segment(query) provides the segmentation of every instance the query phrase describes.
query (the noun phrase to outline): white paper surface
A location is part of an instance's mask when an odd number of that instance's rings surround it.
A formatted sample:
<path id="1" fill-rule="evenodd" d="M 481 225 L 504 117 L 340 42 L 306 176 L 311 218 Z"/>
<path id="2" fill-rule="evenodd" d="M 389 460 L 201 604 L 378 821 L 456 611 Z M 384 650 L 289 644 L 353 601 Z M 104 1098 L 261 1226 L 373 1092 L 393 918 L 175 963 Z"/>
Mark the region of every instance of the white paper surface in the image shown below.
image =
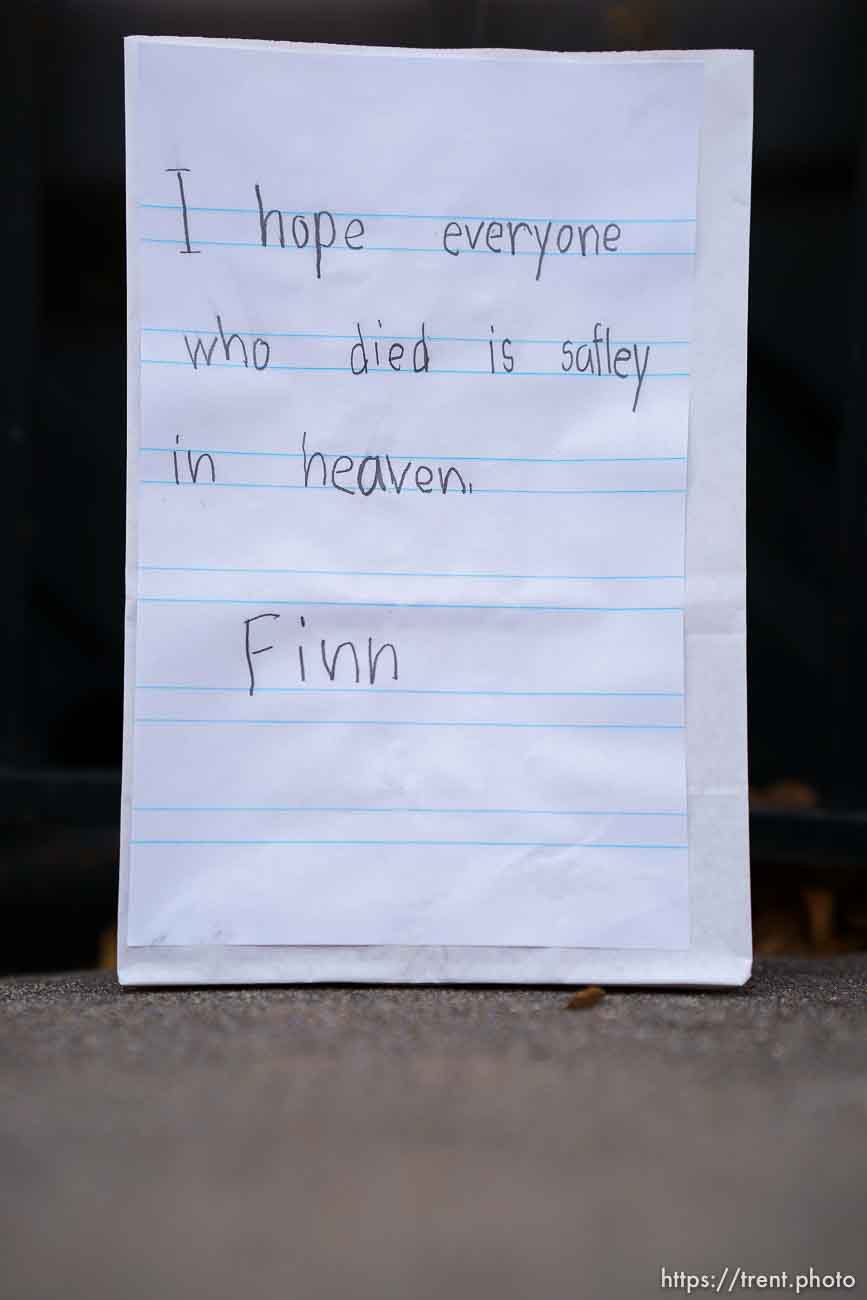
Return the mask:
<path id="1" fill-rule="evenodd" d="M 743 816 L 742 427 L 744 262 L 735 268 L 728 336 L 701 335 L 704 220 L 700 187 L 736 179 L 744 195 L 729 232 L 731 256 L 742 251 L 749 155 L 742 136 L 722 168 L 708 167 L 709 76 L 736 65 L 742 76 L 715 132 L 749 110 L 744 57 L 460 55 L 137 38 L 127 43 L 130 284 L 130 444 L 127 683 L 120 970 L 132 982 L 208 979 L 523 979 L 630 978 L 742 979 L 744 926 Z M 683 525 L 693 519 L 696 413 L 715 386 L 730 462 L 699 531 L 702 561 L 725 566 L 702 581 L 697 608 Z M 695 634 L 717 649 L 715 669 L 730 680 L 726 735 L 712 741 L 683 659 Z M 714 906 L 732 924 L 721 945 L 713 921 L 697 946 L 704 875 L 696 881 L 697 816 L 726 829 Z M 706 221 L 725 219 L 733 199 L 722 196 Z M 715 382 L 696 383 L 697 355 Z"/>

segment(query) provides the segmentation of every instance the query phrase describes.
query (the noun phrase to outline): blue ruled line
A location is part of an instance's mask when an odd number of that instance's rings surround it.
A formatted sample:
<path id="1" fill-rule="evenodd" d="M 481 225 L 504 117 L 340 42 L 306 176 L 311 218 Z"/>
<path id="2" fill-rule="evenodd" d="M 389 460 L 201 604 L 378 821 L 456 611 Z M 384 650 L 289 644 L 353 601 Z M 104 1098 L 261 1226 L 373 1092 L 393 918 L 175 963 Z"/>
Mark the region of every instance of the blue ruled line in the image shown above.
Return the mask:
<path id="1" fill-rule="evenodd" d="M 597 225 L 615 224 L 621 226 L 629 224 L 695 224 L 696 218 L 675 217 L 655 218 L 612 218 L 517 216 L 485 216 L 458 214 L 435 214 L 367 211 L 355 212 L 330 210 L 330 216 L 344 218 L 373 218 L 386 219 L 487 221 L 518 222 L 551 222 L 552 224 Z M 259 208 L 220 207 L 187 205 L 187 212 L 233 214 L 259 216 Z M 143 209 L 181 211 L 181 204 L 171 203 L 139 202 L 139 206 Z M 312 208 L 298 210 L 284 207 L 278 210 L 284 215 L 303 215 L 314 212 Z"/>
<path id="2" fill-rule="evenodd" d="M 264 806 L 198 805 L 135 805 L 132 811 L 142 813 L 182 812 L 187 813 L 271 813 L 296 813 L 301 812 L 326 813 L 424 815 L 434 814 L 459 815 L 515 815 L 530 816 L 643 817 L 686 818 L 686 810 L 645 811 L 641 810 L 532 809 L 511 807 L 501 808 L 388 807 L 314 805 Z"/>
<path id="3" fill-rule="evenodd" d="M 664 456 L 619 456 L 551 457 L 491 456 L 406 454 L 397 453 L 403 459 L 423 461 L 549 464 L 626 463 L 687 462 L 686 455 Z M 139 448 L 140 453 L 184 453 L 239 457 L 246 456 L 300 460 L 305 456 L 303 452 L 296 453 L 277 451 L 226 449 L 212 446 L 208 448 L 175 444 L 166 446 L 145 445 Z M 359 451 L 343 452 L 327 450 L 325 454 L 336 457 L 344 454 L 359 459 L 372 453 Z M 312 451 L 307 456 L 313 456 L 323 453 Z"/>
<path id="4" fill-rule="evenodd" d="M 491 378 L 513 379 L 523 377 L 560 377 L 568 379 L 607 380 L 623 381 L 636 378 L 633 373 L 622 376 L 614 374 L 594 374 L 587 371 L 537 370 L 491 371 L 489 367 L 476 369 L 431 367 L 423 373 L 438 375 L 485 375 Z M 269 363 L 261 369 L 245 366 L 243 362 L 212 362 L 194 368 L 189 360 L 140 358 L 140 365 L 184 366 L 198 373 L 219 368 L 238 368 L 261 374 L 266 371 L 297 372 L 320 372 L 356 374 L 349 366 L 310 366 Z M 365 374 L 411 375 L 416 373 L 409 369 L 395 370 L 388 366 L 370 366 Z M 642 381 L 653 378 L 688 378 L 691 372 L 651 372 L 645 371 Z"/>
<path id="5" fill-rule="evenodd" d="M 138 596 L 139 603 L 167 604 L 223 604 L 260 607 L 264 604 L 295 607 L 299 606 L 381 608 L 468 609 L 476 610 L 491 609 L 518 611 L 582 613 L 608 612 L 641 613 L 683 613 L 683 606 L 572 606 L 540 604 L 483 602 L 470 603 L 458 602 L 427 602 L 379 601 L 272 599 L 264 597 L 259 600 L 209 597 Z"/>
<path id="6" fill-rule="evenodd" d="M 298 719 L 188 718 L 139 715 L 134 720 L 141 723 L 171 725 L 230 725 L 253 726 L 377 726 L 400 727 L 453 727 L 515 729 L 596 730 L 665 731 L 684 730 L 686 724 L 567 723 L 551 723 L 496 721 L 362 719 Z"/>
<path id="7" fill-rule="evenodd" d="M 385 695 L 454 696 L 463 697 L 578 698 L 683 698 L 684 692 L 666 691 L 543 690 L 533 691 L 435 688 L 363 687 L 359 685 L 344 688 L 329 686 L 320 688 L 305 686 L 283 687 L 256 687 L 255 694 L 347 694 L 370 693 Z M 162 692 L 229 694 L 249 694 L 249 686 L 215 686 L 183 684 L 137 683 L 135 689 Z"/>
<path id="8" fill-rule="evenodd" d="M 566 848 L 583 849 L 616 849 L 685 850 L 689 847 L 686 843 L 612 842 L 591 842 L 496 840 L 389 839 L 201 839 L 138 838 L 129 840 L 131 845 L 144 846 L 312 846 L 364 845 L 371 846 L 425 846 Z"/>
<path id="9" fill-rule="evenodd" d="M 686 495 L 687 488 L 540 489 L 514 488 L 472 488 L 465 491 L 447 488 L 443 490 L 431 488 L 428 492 L 423 492 L 419 487 L 403 487 L 400 492 L 385 490 L 386 495 L 396 497 L 406 492 L 414 492 L 419 494 L 454 498 L 481 495 L 543 495 L 548 496 L 627 495 Z M 173 479 L 140 479 L 140 486 L 163 486 L 205 489 L 252 489 L 325 492 L 338 490 L 326 484 L 242 482 L 227 481 L 196 483 L 186 479 L 178 483 Z M 356 494 L 355 490 L 348 494 Z"/>
<path id="10" fill-rule="evenodd" d="M 313 331 L 267 331 L 231 330 L 227 338 L 236 335 L 252 338 L 303 338 L 358 342 L 358 334 L 344 334 Z M 216 334 L 213 327 L 151 327 L 141 326 L 141 333 L 205 336 Z M 592 345 L 596 342 L 605 343 L 605 339 L 545 339 L 512 337 L 510 341 L 516 344 L 560 346 L 566 340 L 573 346 Z M 611 347 L 626 346 L 688 346 L 691 340 L 662 339 L 626 340 L 610 337 Z M 500 340 L 494 336 L 456 336 L 425 334 L 429 342 L 451 342 L 488 343 Z M 370 340 L 412 342 L 419 342 L 419 335 L 397 335 L 378 332 L 370 336 Z"/>
<path id="11" fill-rule="evenodd" d="M 176 572 L 287 575 L 411 578 L 419 577 L 426 578 L 539 581 L 685 581 L 685 574 L 625 575 L 620 574 L 606 575 L 530 574 L 484 571 L 455 572 L 406 570 L 398 571 L 322 569 L 274 568 L 139 564 L 139 570 L 153 572 Z"/>
<path id="12" fill-rule="evenodd" d="M 632 257 L 695 257 L 695 250 L 617 250 L 588 254 L 578 251 L 557 252 L 550 257 L 579 257 L 586 261 Z M 275 243 L 263 244 L 259 241 L 220 240 L 191 238 L 191 245 L 205 247 L 210 246 L 256 248 L 268 251 L 293 252 L 315 252 L 312 245 L 297 247 L 294 243 L 282 245 Z M 322 252 L 347 252 L 351 253 L 370 252 L 437 254 L 452 256 L 442 245 L 431 247 L 388 246 L 368 245 L 352 248 L 335 244 L 327 248 L 323 247 Z M 456 256 L 483 255 L 511 257 L 540 257 L 540 249 L 534 249 L 497 252 L 487 248 L 461 248 Z M 184 239 L 141 237 L 141 243 L 157 245 L 187 246 Z"/>

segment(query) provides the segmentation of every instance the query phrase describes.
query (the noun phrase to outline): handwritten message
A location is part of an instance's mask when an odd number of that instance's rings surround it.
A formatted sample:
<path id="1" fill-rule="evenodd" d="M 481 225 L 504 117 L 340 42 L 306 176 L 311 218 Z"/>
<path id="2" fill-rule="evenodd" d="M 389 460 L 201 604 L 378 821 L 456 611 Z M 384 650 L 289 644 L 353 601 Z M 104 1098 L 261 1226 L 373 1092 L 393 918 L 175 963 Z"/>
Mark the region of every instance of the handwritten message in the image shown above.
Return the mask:
<path id="1" fill-rule="evenodd" d="M 134 46 L 135 113 L 129 124 L 131 273 L 139 392 L 132 465 L 135 711 L 127 726 L 133 774 L 128 940 L 131 945 L 457 945 L 680 949 L 689 943 L 684 657 L 685 502 L 702 61 L 592 61 L 151 41 Z"/>

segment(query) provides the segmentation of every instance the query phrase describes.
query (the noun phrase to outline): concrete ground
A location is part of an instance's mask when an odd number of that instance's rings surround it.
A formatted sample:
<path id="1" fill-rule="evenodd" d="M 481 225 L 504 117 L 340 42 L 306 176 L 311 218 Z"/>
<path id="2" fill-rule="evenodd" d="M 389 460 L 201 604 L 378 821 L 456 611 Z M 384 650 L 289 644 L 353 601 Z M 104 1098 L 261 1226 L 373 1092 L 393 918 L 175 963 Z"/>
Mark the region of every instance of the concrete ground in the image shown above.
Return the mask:
<path id="1" fill-rule="evenodd" d="M 618 991 L 585 1010 L 568 1011 L 563 991 L 432 988 L 275 988 L 174 991 L 125 990 L 101 973 L 0 980 L 0 1295 L 11 1300 L 229 1300 L 465 1300 L 607 1300 L 658 1293 L 661 1268 L 713 1275 L 708 1284 L 736 1295 L 760 1288 L 734 1272 L 787 1274 L 792 1295 L 796 1274 L 853 1274 L 856 1283 L 821 1289 L 824 1294 L 867 1294 L 867 958 L 761 962 L 749 987 L 731 992 Z"/>

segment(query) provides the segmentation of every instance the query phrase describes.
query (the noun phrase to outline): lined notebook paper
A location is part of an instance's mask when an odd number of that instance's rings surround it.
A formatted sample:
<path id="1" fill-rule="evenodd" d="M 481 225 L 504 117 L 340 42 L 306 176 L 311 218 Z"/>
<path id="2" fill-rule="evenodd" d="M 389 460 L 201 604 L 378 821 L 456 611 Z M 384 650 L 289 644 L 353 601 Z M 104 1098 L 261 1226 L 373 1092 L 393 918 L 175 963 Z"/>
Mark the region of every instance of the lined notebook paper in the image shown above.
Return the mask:
<path id="1" fill-rule="evenodd" d="M 685 614 L 691 404 L 695 397 L 699 175 L 706 83 L 706 58 L 461 55 L 134 38 L 127 43 L 131 357 L 127 692 L 121 976 L 132 979 L 576 978 L 575 952 L 641 971 L 642 953 L 687 972 L 693 936 Z"/>

